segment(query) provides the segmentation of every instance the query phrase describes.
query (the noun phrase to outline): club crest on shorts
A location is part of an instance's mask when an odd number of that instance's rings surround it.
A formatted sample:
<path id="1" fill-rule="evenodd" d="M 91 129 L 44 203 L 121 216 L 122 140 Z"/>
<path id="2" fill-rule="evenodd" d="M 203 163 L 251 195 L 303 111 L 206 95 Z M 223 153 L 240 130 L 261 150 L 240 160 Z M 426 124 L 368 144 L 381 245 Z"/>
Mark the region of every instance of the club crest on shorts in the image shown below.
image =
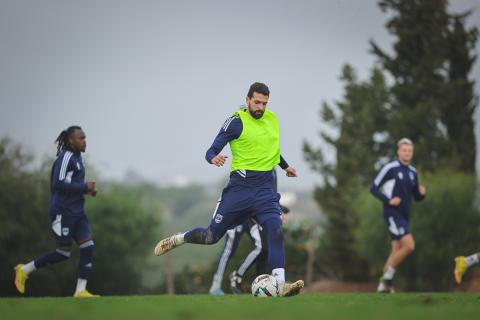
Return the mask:
<path id="1" fill-rule="evenodd" d="M 216 214 L 215 217 L 215 221 L 216 223 L 220 223 L 222 221 L 223 217 L 221 214 Z"/>
<path id="2" fill-rule="evenodd" d="M 63 236 L 67 236 L 69 233 L 69 229 L 68 227 L 64 227 L 63 229 L 62 227 L 62 234 Z"/>

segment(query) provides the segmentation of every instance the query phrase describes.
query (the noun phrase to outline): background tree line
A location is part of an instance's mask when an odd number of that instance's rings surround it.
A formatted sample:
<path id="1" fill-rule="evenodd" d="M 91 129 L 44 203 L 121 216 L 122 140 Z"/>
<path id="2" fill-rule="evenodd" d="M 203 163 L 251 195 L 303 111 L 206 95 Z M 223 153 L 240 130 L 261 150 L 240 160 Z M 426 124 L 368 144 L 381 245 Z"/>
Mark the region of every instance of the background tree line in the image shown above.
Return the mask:
<path id="1" fill-rule="evenodd" d="M 160 187 L 131 176 L 124 182 L 105 181 L 96 173 L 96 169 L 87 163 L 87 176 L 97 182 L 99 192 L 96 198 L 86 197 L 86 209 L 92 228 L 95 244 L 92 274 L 88 284 L 90 289 L 103 295 L 183 293 L 207 293 L 210 286 L 218 255 L 223 245 L 223 240 L 214 246 L 187 246 L 180 248 L 178 252 L 158 258 L 153 255 L 153 247 L 159 239 L 166 235 L 208 223 L 217 198 L 216 192 L 208 192 L 205 187 L 195 185 L 183 187 Z M 13 268 L 16 264 L 27 262 L 55 246 L 48 212 L 50 193 L 50 172 L 53 158 L 46 158 L 38 168 L 32 165 L 35 159 L 19 145 L 4 137 L 0 142 L 0 236 L 0 296 L 16 296 Z M 78 258 L 78 249 L 74 245 L 71 257 L 68 261 L 39 270 L 30 277 L 27 283 L 27 296 L 71 296 L 75 288 Z M 295 277 L 303 277 L 305 270 L 307 234 L 303 233 L 304 225 L 290 225 L 286 232 L 287 255 L 297 262 L 289 264 L 288 271 Z M 226 273 L 224 285 L 228 293 L 228 274 L 241 264 L 253 245 L 245 236 Z M 256 275 L 253 269 L 245 277 L 245 290 Z"/>

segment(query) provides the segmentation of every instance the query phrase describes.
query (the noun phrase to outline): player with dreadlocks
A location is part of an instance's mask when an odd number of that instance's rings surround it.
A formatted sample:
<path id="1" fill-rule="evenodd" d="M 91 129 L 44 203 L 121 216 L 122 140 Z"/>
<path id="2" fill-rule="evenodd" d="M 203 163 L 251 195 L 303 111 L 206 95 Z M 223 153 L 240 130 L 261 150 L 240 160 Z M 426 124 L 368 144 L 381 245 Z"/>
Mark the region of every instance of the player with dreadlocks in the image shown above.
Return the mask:
<path id="1" fill-rule="evenodd" d="M 97 190 L 94 181 L 85 181 L 85 168 L 81 154 L 86 148 L 86 135 L 80 126 L 71 126 L 67 129 L 62 131 L 55 141 L 57 145 L 57 158 L 52 166 L 51 177 L 51 195 L 49 212 L 52 223 L 52 228 L 57 244 L 57 248 L 26 264 L 18 264 L 15 268 L 15 287 L 22 295 L 25 291 L 25 283 L 30 273 L 38 269 L 67 260 L 70 256 L 73 240 L 80 248 L 80 257 L 78 267 L 78 279 L 74 297 L 80 298 L 99 297 L 86 290 L 87 281 L 91 271 L 94 243 L 92 239 L 91 230 L 84 208 L 85 194 L 96 196 Z"/>

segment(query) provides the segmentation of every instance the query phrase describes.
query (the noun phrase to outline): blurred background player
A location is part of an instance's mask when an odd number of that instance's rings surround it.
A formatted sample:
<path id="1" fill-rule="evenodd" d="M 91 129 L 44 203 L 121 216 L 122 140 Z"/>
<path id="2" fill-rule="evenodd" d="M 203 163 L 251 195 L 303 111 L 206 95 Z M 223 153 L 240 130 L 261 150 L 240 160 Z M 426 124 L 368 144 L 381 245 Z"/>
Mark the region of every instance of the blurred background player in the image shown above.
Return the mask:
<path id="1" fill-rule="evenodd" d="M 74 296 L 78 298 L 99 297 L 86 290 L 87 281 L 91 272 L 94 243 L 92 239 L 91 229 L 84 208 L 85 194 L 96 196 L 97 192 L 94 181 L 85 181 L 85 168 L 81 153 L 86 151 L 86 135 L 80 126 L 71 126 L 67 129 L 62 131 L 56 140 L 57 146 L 57 158 L 53 165 L 51 173 L 51 195 L 49 212 L 52 223 L 52 228 L 57 244 L 57 248 L 26 264 L 18 264 L 15 268 L 15 286 L 19 293 L 24 294 L 25 290 L 25 283 L 30 273 L 38 269 L 67 260 L 71 253 L 72 241 L 76 242 L 80 250 L 80 257 L 78 267 L 78 277 L 76 289 Z"/>
<path id="2" fill-rule="evenodd" d="M 279 164 L 289 177 L 296 177 L 296 170 L 287 163 L 280 155 L 280 132 L 276 115 L 270 110 L 266 108 L 270 92 L 265 84 L 256 82 L 250 86 L 246 99 L 246 108 L 239 111 L 227 119 L 206 154 L 206 160 L 210 163 L 219 167 L 225 164 L 227 156 L 220 154 L 225 145 L 229 142 L 232 155 L 229 183 L 223 190 L 209 226 L 205 228 L 196 228 L 184 233 L 171 236 L 160 241 L 155 248 L 155 255 L 161 255 L 185 243 L 191 243 L 209 245 L 218 242 L 228 230 L 252 218 L 258 222 L 266 234 L 268 246 L 268 265 L 279 285 L 281 296 L 289 296 L 298 294 L 304 285 L 302 280 L 291 283 L 285 283 L 285 258 L 280 206 L 279 202 L 280 196 L 273 188 L 273 168 Z"/>
<path id="3" fill-rule="evenodd" d="M 220 254 L 218 261 L 217 266 L 209 292 L 211 295 L 224 295 L 224 292 L 221 288 L 224 273 L 229 262 L 236 252 L 242 236 L 246 233 L 250 238 L 254 244 L 254 248 L 247 256 L 238 270 L 233 272 L 230 278 L 232 285 L 231 289 L 233 293 L 241 293 L 240 285 L 237 287 L 236 283 L 241 284 L 241 280 L 244 274 L 253 264 L 262 251 L 262 242 L 260 234 L 259 226 L 253 219 L 248 219 L 242 224 L 227 231 L 225 235 L 225 244 Z"/>
<path id="4" fill-rule="evenodd" d="M 267 248 L 265 236 L 260 227 L 254 220 L 250 219 L 240 225 L 227 231 L 225 235 L 225 244 L 220 254 L 218 261 L 217 266 L 209 292 L 211 295 L 223 295 L 225 294 L 221 287 L 224 273 L 231 259 L 234 255 L 243 234 L 248 234 L 254 245 L 254 249 L 247 255 L 244 261 L 237 270 L 234 270 L 229 276 L 231 292 L 237 294 L 244 293 L 241 287 L 243 277 L 253 264 L 256 263 L 256 275 L 269 273 L 267 266 Z M 282 215 L 282 224 L 284 223 L 286 214 L 290 211 L 287 207 L 281 205 Z"/>
<path id="5" fill-rule="evenodd" d="M 473 254 L 466 257 L 464 256 L 459 256 L 455 258 L 455 262 L 454 277 L 457 284 L 461 284 L 462 278 L 467 269 L 473 265 L 478 264 L 480 259 L 480 252 L 478 252 Z"/>
<path id="6" fill-rule="evenodd" d="M 410 165 L 414 152 L 414 147 L 412 141 L 406 138 L 403 138 L 397 142 L 397 153 L 398 159 L 387 164 L 382 168 L 373 183 L 370 190 L 372 194 L 382 202 L 384 206 L 384 219 L 391 237 L 391 252 L 384 267 L 383 273 L 377 291 L 387 293 L 393 293 L 393 279 L 395 270 L 402 261 L 414 251 L 415 247 L 414 239 L 410 232 L 408 225 L 411 203 L 411 195 L 417 201 L 422 200 L 426 194 L 425 186 L 419 185 L 416 169 Z M 383 192 L 379 191 L 382 187 Z"/>
<path id="7" fill-rule="evenodd" d="M 262 274 L 270 274 L 271 272 L 268 267 L 268 250 L 267 239 L 265 234 L 260 227 L 259 229 L 260 243 L 260 252 L 256 258 L 254 262 L 256 266 L 256 273 L 255 277 Z M 239 294 L 243 293 L 242 287 L 243 275 L 248 269 L 251 265 L 247 265 L 247 258 L 239 269 L 232 272 L 229 277 L 230 283 L 230 287 L 233 293 Z M 281 205 L 282 215 L 282 226 L 285 222 L 285 217 L 288 212 L 290 212 L 289 208 Z"/>

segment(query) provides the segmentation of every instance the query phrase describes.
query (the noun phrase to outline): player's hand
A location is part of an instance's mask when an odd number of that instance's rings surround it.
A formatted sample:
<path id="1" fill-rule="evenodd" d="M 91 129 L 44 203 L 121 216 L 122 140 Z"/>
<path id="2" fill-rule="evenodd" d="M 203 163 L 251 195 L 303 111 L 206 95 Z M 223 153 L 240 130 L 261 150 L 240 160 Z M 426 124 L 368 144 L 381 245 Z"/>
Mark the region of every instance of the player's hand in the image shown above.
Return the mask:
<path id="1" fill-rule="evenodd" d="M 289 167 L 285 169 L 286 173 L 286 176 L 289 177 L 297 177 L 296 169 L 292 167 L 289 166 Z"/>
<path id="2" fill-rule="evenodd" d="M 392 206 L 398 206 L 401 202 L 401 198 L 397 197 L 395 197 L 393 198 L 389 201 L 389 204 Z"/>
<path id="3" fill-rule="evenodd" d="M 97 194 L 97 189 L 96 188 L 88 194 L 92 195 L 91 196 L 95 197 Z"/>
<path id="4" fill-rule="evenodd" d="M 422 185 L 420 185 L 418 190 L 421 195 L 424 196 L 426 195 L 426 188 Z"/>
<path id="5" fill-rule="evenodd" d="M 211 163 L 216 166 L 219 167 L 223 166 L 225 163 L 228 157 L 229 156 L 221 155 L 220 154 L 211 159 Z"/>
<path id="6" fill-rule="evenodd" d="M 96 194 L 96 191 L 95 182 L 91 181 L 87 181 L 86 183 L 87 187 L 87 194 L 90 194 L 91 195 L 94 190 Z"/>

